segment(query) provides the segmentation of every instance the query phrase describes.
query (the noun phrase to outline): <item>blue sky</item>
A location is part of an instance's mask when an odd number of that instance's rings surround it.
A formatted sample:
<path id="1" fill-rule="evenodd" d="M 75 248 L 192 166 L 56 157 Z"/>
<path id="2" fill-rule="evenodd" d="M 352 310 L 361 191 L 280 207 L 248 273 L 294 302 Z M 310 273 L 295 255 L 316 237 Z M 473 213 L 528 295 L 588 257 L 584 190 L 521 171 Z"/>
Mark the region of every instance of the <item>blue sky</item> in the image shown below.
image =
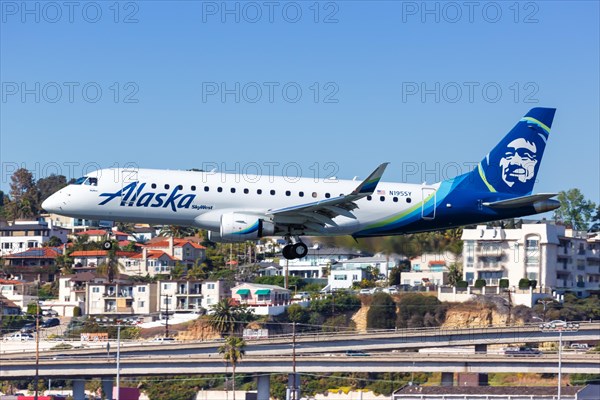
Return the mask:
<path id="1" fill-rule="evenodd" d="M 0 108 L 0 188 L 6 191 L 14 166 L 25 166 L 40 176 L 56 171 L 73 178 L 90 168 L 132 164 L 142 167 L 182 169 L 219 165 L 224 169 L 253 172 L 257 163 L 265 173 L 297 175 L 299 165 L 303 176 L 365 177 L 382 161 L 391 161 L 384 179 L 417 183 L 449 177 L 478 162 L 531 107 L 544 106 L 558 108 L 535 191 L 550 192 L 579 187 L 589 199 L 600 202 L 599 5 L 598 1 L 474 2 L 471 9 L 459 2 L 414 2 L 368 1 L 313 2 L 242 2 L 160 1 L 122 2 L 75 2 L 71 10 L 61 2 L 22 2 L 2 1 L 0 36 Z"/>

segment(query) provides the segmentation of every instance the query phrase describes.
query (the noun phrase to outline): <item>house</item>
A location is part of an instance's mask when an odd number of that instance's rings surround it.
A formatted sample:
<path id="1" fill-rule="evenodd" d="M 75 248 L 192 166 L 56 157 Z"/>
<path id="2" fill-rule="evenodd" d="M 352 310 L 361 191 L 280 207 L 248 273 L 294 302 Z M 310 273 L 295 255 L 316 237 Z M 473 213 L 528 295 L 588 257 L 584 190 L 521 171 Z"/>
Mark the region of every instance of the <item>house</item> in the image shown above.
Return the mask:
<path id="1" fill-rule="evenodd" d="M 453 254 L 449 253 L 435 253 L 425 254 L 415 257 L 410 260 L 411 266 L 411 270 L 407 272 L 401 272 L 400 280 L 403 285 L 418 286 L 435 286 L 446 285 L 448 281 L 449 264 L 460 262 L 458 257 Z"/>
<path id="2" fill-rule="evenodd" d="M 52 213 L 41 214 L 41 217 L 45 222 L 54 226 L 63 228 L 68 230 L 72 235 L 82 231 L 99 228 L 108 228 L 112 227 L 114 223 L 112 221 L 102 220 L 91 220 L 76 218 L 74 218 Z"/>
<path id="3" fill-rule="evenodd" d="M 230 284 L 226 281 L 222 280 L 217 280 L 213 281 L 203 281 L 201 288 L 202 297 L 201 302 L 201 306 L 210 313 L 212 306 L 222 299 L 229 298 L 231 292 L 231 288 Z"/>
<path id="4" fill-rule="evenodd" d="M 457 399 L 466 400 L 479 400 L 483 399 L 504 400 L 552 400 L 557 398 L 557 388 L 552 386 L 468 386 L 429 386 L 407 385 L 395 391 L 392 395 L 392 400 L 453 400 Z M 600 398 L 600 385 L 588 385 L 586 386 L 572 386 L 562 387 L 561 392 L 561 398 L 564 400 L 596 400 Z"/>
<path id="5" fill-rule="evenodd" d="M 365 279 L 370 279 L 372 276 L 367 268 L 353 267 L 344 268 L 343 265 L 335 265 L 331 267 L 331 271 L 328 277 L 327 285 L 327 289 L 333 291 L 343 289 L 349 289 L 356 283 L 358 283 Z"/>
<path id="6" fill-rule="evenodd" d="M 175 312 L 186 311 L 199 311 L 202 307 L 202 282 L 198 280 L 183 280 L 157 281 L 158 293 L 158 310 L 162 312 L 167 310 Z"/>
<path id="7" fill-rule="evenodd" d="M 536 282 L 536 292 L 545 293 L 563 293 L 567 291 L 575 292 L 580 298 L 600 291 L 600 235 L 574 231 L 563 226 L 550 223 L 524 223 L 519 229 L 505 229 L 501 227 L 489 228 L 483 225 L 470 229 L 464 229 L 462 237 L 464 241 L 463 252 L 464 265 L 462 278 L 471 284 L 476 280 L 485 280 L 488 286 L 498 285 L 501 279 L 507 279 L 511 290 L 518 290 L 519 281 L 525 278 Z"/>
<path id="8" fill-rule="evenodd" d="M 28 304 L 37 300 L 36 289 L 32 284 L 22 281 L 0 279 L 0 296 L 10 301 L 23 310 L 26 310 Z"/>
<path id="9" fill-rule="evenodd" d="M 8 299 L 1 295 L 0 296 L 0 319 L 2 319 L 2 316 L 20 315 L 22 311 L 20 307 L 12 301 Z"/>
<path id="10" fill-rule="evenodd" d="M 378 255 L 371 257 L 362 257 L 352 258 L 348 260 L 337 262 L 342 265 L 342 269 L 348 269 L 346 270 L 355 269 L 370 269 L 379 276 L 375 278 L 387 278 L 390 270 L 397 264 L 395 259 L 382 255 Z"/>
<path id="11" fill-rule="evenodd" d="M 309 248 L 306 256 L 300 259 L 286 260 L 282 255 L 280 258 L 280 266 L 285 267 L 287 266 L 289 275 L 296 276 L 301 278 L 324 279 L 330 267 L 334 264 L 364 255 L 359 251 L 349 249 L 325 247 L 316 244 Z"/>
<path id="12" fill-rule="evenodd" d="M 75 307 L 79 307 L 83 314 L 86 312 L 87 286 L 92 283 L 103 283 L 107 281 L 106 277 L 99 276 L 91 272 L 82 272 L 80 273 L 60 276 L 59 281 L 59 292 L 58 299 L 44 301 L 42 304 L 42 309 L 51 309 L 58 312 L 61 316 L 73 316 Z"/>
<path id="13" fill-rule="evenodd" d="M 77 237 L 87 236 L 89 242 L 104 242 L 105 240 L 109 240 L 124 241 L 128 240 L 129 234 L 113 229 L 91 229 L 78 232 L 74 235 Z"/>
<path id="14" fill-rule="evenodd" d="M 124 272 L 130 275 L 145 276 L 145 275 L 154 276 L 158 274 L 169 274 L 176 263 L 180 261 L 179 259 L 161 250 L 150 250 L 146 247 L 143 247 L 141 253 L 135 253 L 132 255 L 123 257 L 120 262 L 124 267 Z"/>
<path id="15" fill-rule="evenodd" d="M 56 264 L 56 258 L 62 254 L 62 248 L 38 247 L 33 247 L 21 252 L 14 253 L 3 257 L 5 261 L 5 271 L 23 280 L 31 282 L 34 281 L 49 282 L 53 282 L 58 271 Z"/>
<path id="16" fill-rule="evenodd" d="M 4 257 L 11 254 L 22 252 L 28 249 L 41 247 L 48 242 L 51 237 L 57 237 L 62 243 L 66 243 L 67 239 L 68 230 L 62 227 L 52 225 L 52 222 L 28 221 L 15 221 L 12 225 L 4 226 L 0 226 L 0 256 Z"/>
<path id="17" fill-rule="evenodd" d="M 206 258 L 205 252 L 206 248 L 198 243 L 190 239 L 182 239 L 170 237 L 164 238 L 157 238 L 143 245 L 148 250 L 153 250 L 162 251 L 178 260 L 180 263 L 189 268 L 193 267 L 197 263 L 203 262 Z"/>
<path id="18" fill-rule="evenodd" d="M 87 284 L 86 293 L 86 314 L 95 315 L 101 314 L 106 315 L 110 314 L 117 315 L 149 314 L 157 312 L 158 296 L 157 284 L 148 282 L 134 282 L 125 277 L 109 282 L 92 282 Z"/>
<path id="19" fill-rule="evenodd" d="M 73 258 L 74 263 L 73 268 L 75 271 L 82 272 L 87 271 L 94 272 L 98 266 L 108 261 L 109 251 L 107 250 L 76 250 L 68 255 Z M 122 260 L 135 256 L 138 253 L 134 252 L 120 251 L 116 251 L 115 254 L 119 259 L 119 263 L 123 266 Z"/>
<path id="20" fill-rule="evenodd" d="M 257 315 L 278 315 L 284 312 L 291 300 L 290 290 L 274 285 L 247 283 L 242 283 L 231 288 L 231 297 L 233 301 L 239 304 L 245 304 L 251 307 Z"/>

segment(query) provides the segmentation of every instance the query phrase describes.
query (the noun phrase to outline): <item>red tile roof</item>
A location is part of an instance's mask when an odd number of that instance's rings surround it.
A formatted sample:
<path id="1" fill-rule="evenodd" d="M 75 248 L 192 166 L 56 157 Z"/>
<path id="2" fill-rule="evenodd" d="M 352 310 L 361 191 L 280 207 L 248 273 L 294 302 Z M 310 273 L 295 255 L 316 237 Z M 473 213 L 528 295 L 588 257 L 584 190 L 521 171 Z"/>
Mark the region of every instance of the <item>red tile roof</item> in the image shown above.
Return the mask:
<path id="1" fill-rule="evenodd" d="M 107 250 L 82 250 L 78 251 L 75 251 L 70 254 L 71 257 L 90 257 L 107 256 L 108 252 Z M 117 251 L 115 255 L 122 257 L 129 257 L 139 253 L 133 252 L 121 251 Z"/>
<path id="2" fill-rule="evenodd" d="M 157 259 L 165 255 L 170 259 L 174 261 L 179 261 L 179 259 L 172 256 L 171 256 L 163 251 L 159 250 L 148 250 L 147 255 L 147 259 Z M 143 259 L 143 253 L 134 253 L 136 254 L 130 257 L 132 259 Z"/>
<path id="3" fill-rule="evenodd" d="M 126 233 L 119 231 L 112 231 L 111 233 L 116 236 L 130 236 L 128 235 L 130 234 Z"/>
<path id="4" fill-rule="evenodd" d="M 105 235 L 110 232 L 106 231 L 108 230 L 95 229 L 97 230 L 89 230 L 81 232 L 76 233 L 76 235 L 86 235 L 90 236 L 91 235 L 96 236 Z"/>
<path id="5" fill-rule="evenodd" d="M 30 248 L 25 251 L 8 255 L 3 258 L 10 259 L 20 259 L 24 258 L 33 259 L 42 259 L 55 258 L 62 254 L 62 253 L 55 248 L 45 247 L 38 247 L 36 248 Z"/>
<path id="6" fill-rule="evenodd" d="M 19 284 L 23 284 L 25 283 L 20 281 L 14 280 L 10 280 L 0 279 L 0 284 L 14 284 L 12 285 Z"/>
<path id="7" fill-rule="evenodd" d="M 205 249 L 205 247 L 199 244 L 192 241 L 186 239 L 182 239 L 174 238 L 173 241 L 173 247 L 181 247 L 185 245 L 185 244 L 189 244 L 193 247 L 197 249 Z M 152 248 L 169 248 L 169 240 L 160 240 L 162 241 L 151 242 L 144 245 L 145 247 Z"/>

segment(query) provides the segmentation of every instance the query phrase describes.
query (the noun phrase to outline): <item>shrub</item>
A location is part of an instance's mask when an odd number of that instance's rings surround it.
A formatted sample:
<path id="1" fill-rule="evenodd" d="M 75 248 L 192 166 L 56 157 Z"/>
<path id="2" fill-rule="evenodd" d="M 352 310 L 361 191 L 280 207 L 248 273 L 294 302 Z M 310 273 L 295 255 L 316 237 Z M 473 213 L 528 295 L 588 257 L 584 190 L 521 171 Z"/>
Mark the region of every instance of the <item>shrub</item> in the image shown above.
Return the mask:
<path id="1" fill-rule="evenodd" d="M 529 289 L 530 285 L 530 283 L 529 279 L 525 278 L 521 278 L 523 279 L 520 279 L 518 285 L 519 289 L 524 290 Z"/>
<path id="2" fill-rule="evenodd" d="M 463 280 L 456 282 L 456 287 L 459 288 L 467 288 L 468 286 L 468 282 Z"/>
<path id="3" fill-rule="evenodd" d="M 499 287 L 503 289 L 505 289 L 509 287 L 509 280 L 507 279 L 500 279 L 499 283 Z"/>
<path id="4" fill-rule="evenodd" d="M 382 292 L 378 292 L 373 296 L 372 301 L 367 314 L 367 329 L 392 329 L 395 327 L 396 319 L 396 305 L 395 303 L 389 294 Z"/>
<path id="5" fill-rule="evenodd" d="M 74 307 L 73 311 L 73 315 L 74 317 L 78 317 L 82 315 L 82 311 L 80 307 L 79 306 L 75 306 L 77 307 Z"/>
<path id="6" fill-rule="evenodd" d="M 530 280 L 529 286 L 534 289 L 537 287 L 537 280 Z"/>
<path id="7" fill-rule="evenodd" d="M 480 289 L 486 286 L 486 280 L 484 279 L 477 279 L 474 285 L 475 287 Z"/>

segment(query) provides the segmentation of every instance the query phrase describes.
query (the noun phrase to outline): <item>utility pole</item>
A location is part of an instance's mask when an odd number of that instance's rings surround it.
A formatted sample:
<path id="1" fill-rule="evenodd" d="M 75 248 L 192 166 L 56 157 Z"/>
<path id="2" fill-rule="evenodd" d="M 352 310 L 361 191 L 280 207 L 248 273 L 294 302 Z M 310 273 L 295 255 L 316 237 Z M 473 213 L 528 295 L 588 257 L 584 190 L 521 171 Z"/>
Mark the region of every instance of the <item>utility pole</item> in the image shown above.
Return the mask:
<path id="1" fill-rule="evenodd" d="M 34 390 L 35 390 L 34 395 L 34 400 L 38 400 L 38 392 L 39 370 L 39 328 L 40 330 L 39 323 L 39 296 L 36 300 L 36 333 L 35 331 L 36 339 L 36 346 L 35 367 Z"/>
<path id="2" fill-rule="evenodd" d="M 292 364 L 293 369 L 292 386 L 292 400 L 297 400 L 296 397 L 297 390 L 296 389 L 296 358 L 295 345 L 295 341 L 296 335 L 295 337 L 296 329 L 296 323 L 295 320 L 292 324 L 292 360 L 293 366 Z"/>
<path id="3" fill-rule="evenodd" d="M 550 304 L 554 302 L 553 300 L 539 300 L 538 302 L 543 304 L 543 313 L 542 322 L 545 322 L 547 306 L 547 304 Z"/>
<path id="4" fill-rule="evenodd" d="M 166 297 L 165 298 L 165 304 L 166 308 L 165 317 L 165 337 L 169 337 L 169 300 L 171 296 L 166 294 L 162 296 Z"/>
<path id="5" fill-rule="evenodd" d="M 117 391 L 116 400 L 120 400 L 120 331 L 121 325 L 119 321 L 117 324 L 117 361 L 116 382 L 116 387 Z"/>

